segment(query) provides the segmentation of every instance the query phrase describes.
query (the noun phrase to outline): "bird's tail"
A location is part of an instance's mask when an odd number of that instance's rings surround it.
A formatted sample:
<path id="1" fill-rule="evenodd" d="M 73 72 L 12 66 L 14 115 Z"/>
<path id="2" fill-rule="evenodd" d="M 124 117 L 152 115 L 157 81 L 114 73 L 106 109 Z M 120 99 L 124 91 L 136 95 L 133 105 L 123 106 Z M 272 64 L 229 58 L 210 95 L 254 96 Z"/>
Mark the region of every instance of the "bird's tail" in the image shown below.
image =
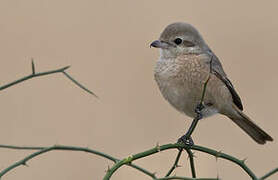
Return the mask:
<path id="1" fill-rule="evenodd" d="M 237 111 L 231 116 L 228 117 L 242 129 L 253 139 L 259 144 L 265 144 L 267 140 L 268 141 L 273 141 L 273 138 L 269 135 L 263 130 L 258 126 L 247 116 L 240 110 L 234 105 L 234 109 Z"/>

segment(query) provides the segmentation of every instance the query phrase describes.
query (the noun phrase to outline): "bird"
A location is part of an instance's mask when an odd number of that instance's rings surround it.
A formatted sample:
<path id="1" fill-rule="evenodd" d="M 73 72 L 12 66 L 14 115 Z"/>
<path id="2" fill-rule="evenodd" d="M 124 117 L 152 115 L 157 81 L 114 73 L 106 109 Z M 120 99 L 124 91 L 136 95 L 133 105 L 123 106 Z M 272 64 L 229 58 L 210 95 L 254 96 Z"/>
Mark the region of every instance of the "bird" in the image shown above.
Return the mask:
<path id="1" fill-rule="evenodd" d="M 187 143 L 194 143 L 191 138 L 191 134 L 197 124 L 198 120 L 217 114 L 221 114 L 226 116 L 230 119 L 254 140 L 259 144 L 264 144 L 268 141 L 273 141 L 272 137 L 252 121 L 243 111 L 243 106 L 240 97 L 231 82 L 228 78 L 219 59 L 209 47 L 196 28 L 190 24 L 183 22 L 176 22 L 167 26 L 160 35 L 159 39 L 152 42 L 149 47 L 160 48 L 160 56 L 157 61 L 154 70 L 154 77 L 156 82 L 163 97 L 178 111 L 194 119 L 187 133 L 178 140 Z"/>

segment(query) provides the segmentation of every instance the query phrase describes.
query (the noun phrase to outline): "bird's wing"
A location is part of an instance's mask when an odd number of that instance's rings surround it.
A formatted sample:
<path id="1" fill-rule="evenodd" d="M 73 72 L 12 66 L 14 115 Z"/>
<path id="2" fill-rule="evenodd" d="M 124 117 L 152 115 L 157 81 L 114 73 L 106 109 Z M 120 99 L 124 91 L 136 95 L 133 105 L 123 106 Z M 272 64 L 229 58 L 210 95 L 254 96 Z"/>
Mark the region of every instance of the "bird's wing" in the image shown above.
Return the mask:
<path id="1" fill-rule="evenodd" d="M 212 55 L 211 63 L 212 73 L 216 75 L 226 86 L 229 90 L 232 96 L 234 104 L 241 110 L 243 110 L 243 106 L 240 97 L 234 88 L 231 82 L 227 77 L 227 76 L 224 71 L 220 61 L 219 60 L 216 55 L 212 52 L 209 53 Z"/>

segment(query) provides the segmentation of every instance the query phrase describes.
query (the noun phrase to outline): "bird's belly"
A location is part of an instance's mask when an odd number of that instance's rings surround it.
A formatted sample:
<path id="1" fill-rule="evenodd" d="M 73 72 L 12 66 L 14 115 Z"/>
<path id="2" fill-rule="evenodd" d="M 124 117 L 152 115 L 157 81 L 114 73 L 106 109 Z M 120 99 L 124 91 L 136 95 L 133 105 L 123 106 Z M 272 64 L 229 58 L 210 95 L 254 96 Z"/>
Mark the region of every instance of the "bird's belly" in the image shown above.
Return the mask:
<path id="1" fill-rule="evenodd" d="M 174 108 L 192 118 L 196 116 L 195 109 L 199 103 L 200 103 L 203 90 L 203 81 L 199 80 L 199 81 L 186 80 L 186 78 L 182 78 L 184 80 L 167 78 L 167 80 L 166 80 L 162 77 L 158 78 L 157 76 L 156 80 L 158 84 L 160 90 L 163 96 Z M 208 93 L 206 93 L 206 97 L 205 99 L 204 106 L 205 106 L 202 112 L 203 117 L 207 117 L 217 113 L 217 109 L 213 106 L 213 100 L 210 99 L 212 99 Z"/>

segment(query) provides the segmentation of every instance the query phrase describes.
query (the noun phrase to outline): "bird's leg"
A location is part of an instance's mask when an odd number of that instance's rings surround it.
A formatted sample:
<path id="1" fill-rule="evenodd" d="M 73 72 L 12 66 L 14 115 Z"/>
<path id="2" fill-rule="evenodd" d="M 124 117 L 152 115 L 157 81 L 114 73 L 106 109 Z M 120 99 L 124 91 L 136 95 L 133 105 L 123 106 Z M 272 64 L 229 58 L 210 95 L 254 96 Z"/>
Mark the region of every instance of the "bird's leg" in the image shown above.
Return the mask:
<path id="1" fill-rule="evenodd" d="M 194 145 L 194 144 L 193 140 L 191 136 L 193 132 L 196 127 L 199 120 L 203 118 L 202 112 L 201 111 L 205 108 L 203 103 L 204 101 L 205 94 L 207 85 L 210 79 L 210 73 L 207 79 L 204 84 L 201 98 L 200 103 L 196 106 L 195 110 L 196 116 L 193 120 L 193 121 L 190 126 L 189 129 L 186 134 L 182 136 L 182 137 L 178 139 L 178 142 L 181 142 L 185 144 L 186 145 L 190 145 L 190 146 Z M 210 72 L 212 71 L 211 68 L 212 59 L 211 58 L 210 65 Z"/>
<path id="2" fill-rule="evenodd" d="M 186 145 L 190 145 L 190 146 L 194 145 L 194 144 L 193 140 L 191 136 L 193 132 L 196 127 L 199 120 L 202 119 L 203 116 L 201 112 L 204 107 L 203 103 L 201 101 L 200 105 L 199 103 L 195 109 L 196 115 L 196 116 L 193 120 L 193 121 L 190 126 L 186 134 L 179 138 L 178 141 L 179 142 L 181 142 L 185 144 Z"/>

